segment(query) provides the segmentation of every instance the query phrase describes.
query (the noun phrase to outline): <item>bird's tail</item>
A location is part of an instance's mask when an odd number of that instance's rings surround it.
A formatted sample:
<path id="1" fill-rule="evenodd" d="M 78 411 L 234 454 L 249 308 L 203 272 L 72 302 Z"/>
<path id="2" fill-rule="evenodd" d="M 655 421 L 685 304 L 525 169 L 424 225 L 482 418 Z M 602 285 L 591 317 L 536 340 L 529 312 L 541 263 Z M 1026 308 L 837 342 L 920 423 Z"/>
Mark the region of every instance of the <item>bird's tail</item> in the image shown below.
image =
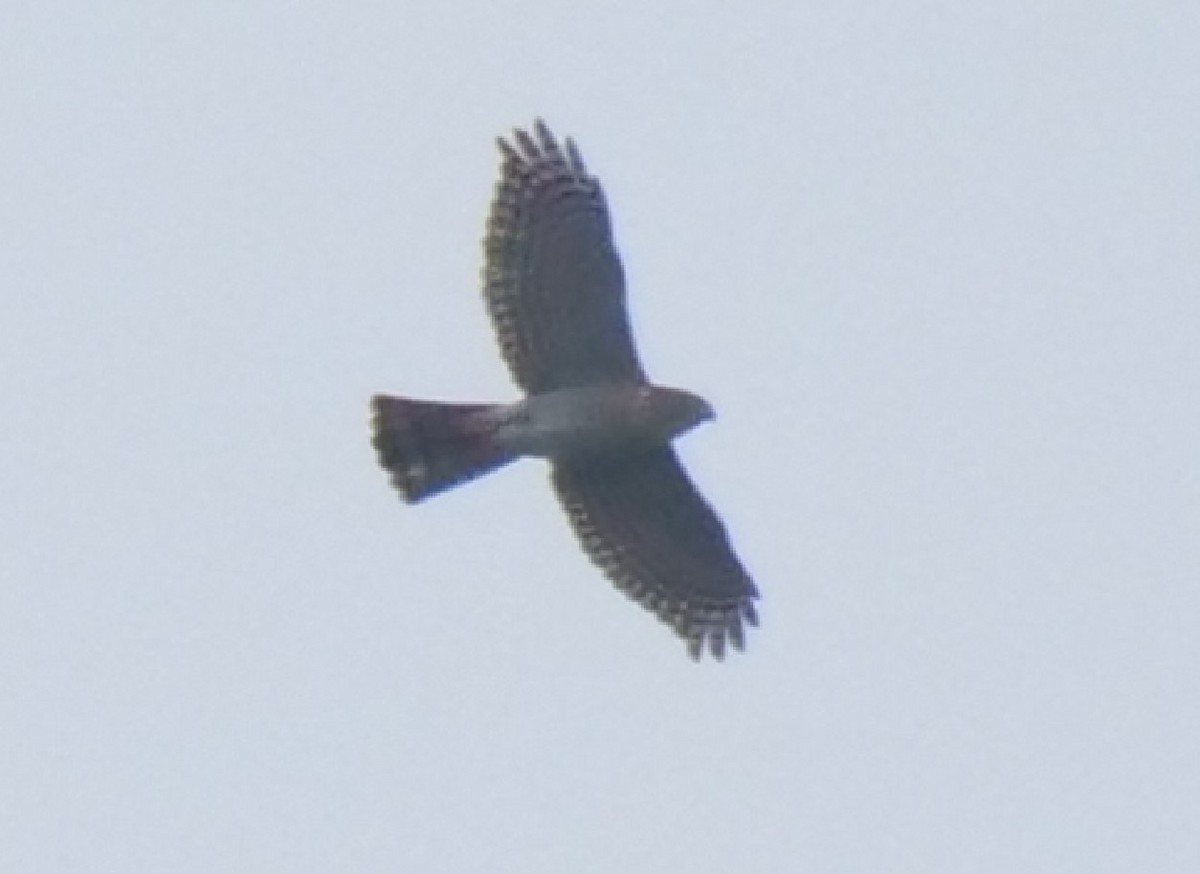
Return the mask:
<path id="1" fill-rule="evenodd" d="M 514 460 L 516 456 L 499 446 L 494 438 L 497 423 L 495 406 L 480 404 L 455 404 L 419 401 L 396 397 L 376 396 L 371 400 L 373 441 L 381 466 L 391 474 L 392 481 L 407 502 L 412 503 L 484 474 Z"/>

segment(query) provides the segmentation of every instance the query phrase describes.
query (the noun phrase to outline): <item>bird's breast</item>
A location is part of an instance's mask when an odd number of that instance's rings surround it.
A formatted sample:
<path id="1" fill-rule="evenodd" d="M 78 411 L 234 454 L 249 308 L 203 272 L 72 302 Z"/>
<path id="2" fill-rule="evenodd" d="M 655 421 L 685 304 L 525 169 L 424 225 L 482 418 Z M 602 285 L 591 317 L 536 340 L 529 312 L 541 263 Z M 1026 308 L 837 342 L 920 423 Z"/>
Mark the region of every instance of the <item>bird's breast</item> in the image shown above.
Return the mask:
<path id="1" fill-rule="evenodd" d="M 508 450 L 518 454 L 552 458 L 587 453 L 610 452 L 661 441 L 657 437 L 654 429 L 647 427 L 644 386 L 620 384 L 566 388 L 531 396 L 511 408 L 512 412 L 498 430 L 497 437 Z"/>

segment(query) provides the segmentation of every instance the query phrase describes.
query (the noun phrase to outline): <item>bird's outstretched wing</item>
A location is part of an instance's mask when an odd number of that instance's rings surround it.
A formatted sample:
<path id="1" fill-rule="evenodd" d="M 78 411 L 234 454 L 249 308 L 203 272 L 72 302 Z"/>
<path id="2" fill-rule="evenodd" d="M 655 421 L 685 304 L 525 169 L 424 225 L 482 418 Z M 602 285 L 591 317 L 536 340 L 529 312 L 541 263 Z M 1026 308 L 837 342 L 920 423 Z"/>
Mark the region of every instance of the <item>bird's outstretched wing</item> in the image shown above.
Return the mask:
<path id="1" fill-rule="evenodd" d="M 715 657 L 722 658 L 727 641 L 739 650 L 743 644 L 743 624 L 757 625 L 754 601 L 759 593 L 732 550 L 723 525 L 691 482 L 669 445 L 636 454 L 555 462 L 553 469 L 553 485 L 587 554 L 622 591 L 652 611 L 686 641 L 693 659 L 699 657 L 706 645 Z"/>
<path id="2" fill-rule="evenodd" d="M 499 138 L 502 166 L 486 228 L 483 279 L 485 297 L 503 355 L 517 383 L 529 393 L 609 381 L 645 381 L 634 345 L 626 311 L 623 270 L 612 240 L 608 211 L 599 182 L 589 175 L 573 142 L 568 138 L 562 147 L 539 119 L 532 134 L 517 129 L 511 143 Z"/>

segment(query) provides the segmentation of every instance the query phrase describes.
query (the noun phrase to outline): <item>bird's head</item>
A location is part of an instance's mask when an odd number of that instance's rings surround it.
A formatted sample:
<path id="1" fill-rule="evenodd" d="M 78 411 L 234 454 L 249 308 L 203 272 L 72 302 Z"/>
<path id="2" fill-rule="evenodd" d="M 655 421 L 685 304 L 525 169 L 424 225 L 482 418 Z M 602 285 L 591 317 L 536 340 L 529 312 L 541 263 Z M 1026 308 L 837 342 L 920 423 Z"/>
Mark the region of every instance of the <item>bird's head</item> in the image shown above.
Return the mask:
<path id="1" fill-rule="evenodd" d="M 664 438 L 672 438 L 690 430 L 700 424 L 715 418 L 715 414 L 709 403 L 701 397 L 685 390 L 656 386 L 647 386 L 641 390 L 656 432 Z"/>

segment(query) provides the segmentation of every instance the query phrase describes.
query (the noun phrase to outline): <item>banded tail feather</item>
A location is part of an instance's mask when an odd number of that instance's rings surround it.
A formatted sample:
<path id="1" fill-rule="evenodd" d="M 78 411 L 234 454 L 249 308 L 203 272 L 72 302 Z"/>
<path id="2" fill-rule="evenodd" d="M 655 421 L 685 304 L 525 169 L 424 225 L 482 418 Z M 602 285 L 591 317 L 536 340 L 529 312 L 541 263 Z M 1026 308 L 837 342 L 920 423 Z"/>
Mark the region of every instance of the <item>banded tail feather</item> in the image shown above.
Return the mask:
<path id="1" fill-rule="evenodd" d="M 494 405 L 438 403 L 379 395 L 371 401 L 373 441 L 381 466 L 390 473 L 392 481 L 407 503 L 415 503 L 452 487 L 473 479 L 515 460 L 515 456 L 497 444 L 494 435 L 497 424 Z"/>

